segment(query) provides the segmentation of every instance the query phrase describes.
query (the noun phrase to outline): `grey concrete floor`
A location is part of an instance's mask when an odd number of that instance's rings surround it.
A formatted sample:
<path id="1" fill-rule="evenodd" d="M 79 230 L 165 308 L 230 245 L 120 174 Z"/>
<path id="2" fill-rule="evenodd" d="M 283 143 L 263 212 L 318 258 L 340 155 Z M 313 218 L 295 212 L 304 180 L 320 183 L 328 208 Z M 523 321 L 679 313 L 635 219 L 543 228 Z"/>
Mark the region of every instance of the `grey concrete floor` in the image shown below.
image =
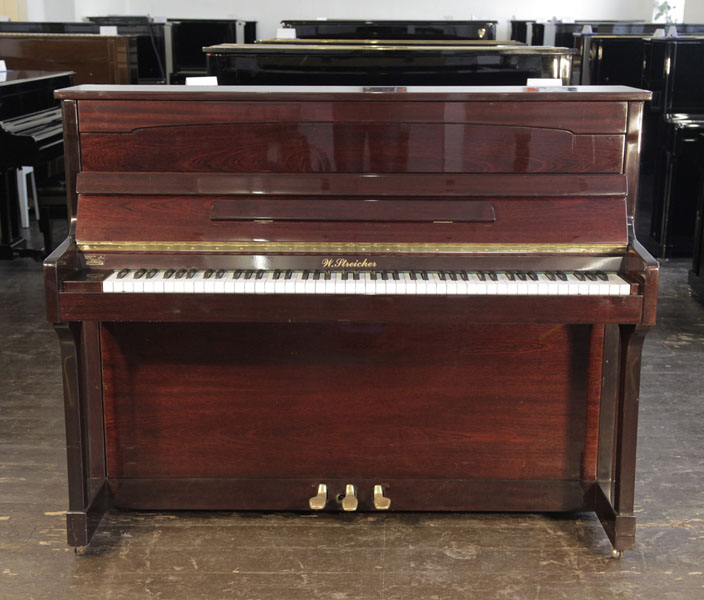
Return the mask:
<path id="1" fill-rule="evenodd" d="M 67 501 L 60 365 L 57 339 L 44 319 L 41 266 L 29 259 L 0 262 L 0 599 L 206 599 L 229 598 L 264 599 L 453 599 L 494 598 L 544 600 L 556 598 L 704 599 L 704 307 L 690 296 L 686 282 L 687 261 L 673 261 L 663 265 L 659 322 L 646 340 L 642 384 L 637 496 L 637 546 L 620 561 L 608 559 L 610 545 L 593 514 L 453 514 L 319 515 L 233 513 L 109 513 L 92 544 L 79 555 L 66 545 L 64 520 Z"/>

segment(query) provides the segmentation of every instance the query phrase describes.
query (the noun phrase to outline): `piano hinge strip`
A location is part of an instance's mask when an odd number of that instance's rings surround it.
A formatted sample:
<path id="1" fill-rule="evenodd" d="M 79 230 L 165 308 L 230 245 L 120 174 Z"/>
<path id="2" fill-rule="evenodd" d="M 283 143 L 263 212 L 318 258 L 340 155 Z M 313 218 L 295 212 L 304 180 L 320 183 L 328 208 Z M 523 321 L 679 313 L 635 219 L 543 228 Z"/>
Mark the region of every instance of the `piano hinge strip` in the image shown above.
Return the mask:
<path id="1" fill-rule="evenodd" d="M 78 248 L 83 252 L 202 252 L 225 253 L 235 252 L 260 253 L 369 253 L 448 254 L 478 253 L 497 254 L 617 254 L 626 252 L 627 245 L 620 245 L 596 243 L 586 244 L 527 244 L 477 243 L 455 244 L 401 243 L 285 242 L 175 242 L 153 241 L 147 242 L 125 241 L 97 242 L 78 242 Z"/>

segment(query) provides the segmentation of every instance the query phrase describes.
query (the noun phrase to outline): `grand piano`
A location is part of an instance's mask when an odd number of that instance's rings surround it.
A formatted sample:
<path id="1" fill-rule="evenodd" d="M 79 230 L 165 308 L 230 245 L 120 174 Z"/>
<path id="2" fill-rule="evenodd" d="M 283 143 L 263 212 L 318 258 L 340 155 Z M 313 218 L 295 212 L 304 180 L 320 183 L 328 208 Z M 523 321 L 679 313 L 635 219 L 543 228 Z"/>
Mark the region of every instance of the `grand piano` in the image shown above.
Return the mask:
<path id="1" fill-rule="evenodd" d="M 16 254 L 26 253 L 26 241 L 21 232 L 15 169 L 23 166 L 38 166 L 61 156 L 63 150 L 61 113 L 58 104 L 52 95 L 55 89 L 72 85 L 73 72 L 55 72 L 13 70 L 0 73 L 0 170 L 2 174 L 0 186 L 0 258 L 5 259 L 11 258 Z"/>
<path id="2" fill-rule="evenodd" d="M 64 379 L 69 479 L 68 542 L 86 545 L 108 508 L 164 510 L 431 511 L 596 511 L 618 557 L 635 543 L 634 488 L 641 345 L 655 319 L 658 267 L 633 234 L 642 107 L 650 92 L 629 88 L 420 88 L 232 87 L 81 86 L 59 91 L 64 115 L 71 229 L 69 237 L 45 262 L 47 313 L 60 338 Z"/>

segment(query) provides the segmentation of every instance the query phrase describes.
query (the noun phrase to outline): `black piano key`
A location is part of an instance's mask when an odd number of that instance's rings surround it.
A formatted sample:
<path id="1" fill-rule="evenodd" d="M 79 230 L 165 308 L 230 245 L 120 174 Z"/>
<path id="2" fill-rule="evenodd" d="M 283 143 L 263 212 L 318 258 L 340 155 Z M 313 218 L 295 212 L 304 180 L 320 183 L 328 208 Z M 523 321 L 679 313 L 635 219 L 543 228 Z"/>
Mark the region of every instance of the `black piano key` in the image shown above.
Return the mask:
<path id="1" fill-rule="evenodd" d="M 585 279 L 585 275 L 581 272 L 577 271 L 574 271 L 573 273 L 574 277 L 580 281 L 584 281 Z"/>
<path id="2" fill-rule="evenodd" d="M 241 278 L 243 274 L 243 270 L 239 269 L 236 269 L 233 274 L 233 279 L 235 279 L 236 280 Z"/>
<path id="3" fill-rule="evenodd" d="M 226 272 L 225 269 L 218 269 L 215 276 L 216 276 L 217 279 L 221 279 L 225 276 Z"/>
<path id="4" fill-rule="evenodd" d="M 254 271 L 252 270 L 247 270 L 245 274 L 245 279 L 248 280 L 252 278 L 254 274 Z"/>
<path id="5" fill-rule="evenodd" d="M 354 280 L 358 280 L 360 279 L 360 275 L 358 271 L 355 271 L 353 274 L 353 278 Z"/>
<path id="6" fill-rule="evenodd" d="M 459 274 L 462 280 L 464 281 L 468 281 L 469 279 L 468 273 L 465 271 L 460 271 Z"/>
<path id="7" fill-rule="evenodd" d="M 596 281 L 597 279 L 597 277 L 595 273 L 589 272 L 585 272 L 585 277 L 591 281 Z"/>
<path id="8" fill-rule="evenodd" d="M 536 281 L 538 280 L 538 276 L 536 273 L 532 271 L 528 271 L 526 274 L 531 280 Z"/>
<path id="9" fill-rule="evenodd" d="M 377 279 L 377 274 L 375 271 L 371 271 L 370 274 L 370 279 L 374 281 L 378 280 Z"/>
<path id="10" fill-rule="evenodd" d="M 207 269 L 204 273 L 204 279 L 209 279 L 214 275 L 215 271 L 212 269 Z"/>
<path id="11" fill-rule="evenodd" d="M 559 279 L 563 281 L 567 281 L 567 277 L 566 273 L 558 271 L 554 273 Z"/>
<path id="12" fill-rule="evenodd" d="M 441 281 L 445 281 L 446 279 L 445 272 L 443 271 L 439 271 L 438 274 L 438 276 Z"/>
<path id="13" fill-rule="evenodd" d="M 485 272 L 481 271 L 480 271 L 476 273 L 478 277 L 481 281 L 485 281 L 486 280 L 486 276 Z"/>
<path id="14" fill-rule="evenodd" d="M 349 276 L 349 272 L 347 271 L 343 271 L 342 274 L 342 280 L 347 281 Z"/>
<path id="15" fill-rule="evenodd" d="M 492 281 L 498 281 L 498 275 L 497 273 L 493 271 L 489 271 L 487 274 Z"/>
<path id="16" fill-rule="evenodd" d="M 526 273 L 520 271 L 516 271 L 515 274 L 517 278 L 521 281 L 525 281 L 527 280 Z"/>
<path id="17" fill-rule="evenodd" d="M 257 270 L 255 279 L 260 280 L 264 278 L 266 271 L 262 270 Z"/>
<path id="18" fill-rule="evenodd" d="M 382 280 L 387 281 L 388 279 L 388 271 L 385 270 L 381 272 L 381 276 Z"/>
<path id="19" fill-rule="evenodd" d="M 453 271 L 447 271 L 447 273 L 449 276 L 450 280 L 455 281 L 457 280 L 457 274 Z"/>
<path id="20" fill-rule="evenodd" d="M 516 277 L 514 272 L 507 271 L 506 274 L 507 278 L 511 281 L 515 281 Z"/>
<path id="21" fill-rule="evenodd" d="M 551 272 L 545 272 L 545 276 L 551 281 L 555 281 L 556 280 L 556 276 L 555 273 Z"/>
<path id="22" fill-rule="evenodd" d="M 398 271 L 394 270 L 391 271 L 392 275 L 392 278 L 397 281 L 401 279 L 400 278 Z"/>
<path id="23" fill-rule="evenodd" d="M 164 279 L 170 279 L 175 274 L 175 270 L 173 269 L 167 269 L 164 275 Z"/>
<path id="24" fill-rule="evenodd" d="M 137 270 L 134 276 L 134 279 L 141 279 L 146 273 L 147 272 L 146 269 L 142 268 L 138 269 L 140 270 Z"/>
<path id="25" fill-rule="evenodd" d="M 415 271 L 413 270 L 410 271 L 410 276 L 411 280 L 417 280 L 417 275 Z"/>
<path id="26" fill-rule="evenodd" d="M 188 279 L 192 279 L 197 275 L 198 271 L 198 269 L 195 269 L 195 268 L 188 271 L 187 276 Z"/>
<path id="27" fill-rule="evenodd" d="M 308 280 L 310 275 L 310 271 L 308 270 L 304 270 L 302 278 L 304 279 L 302 280 Z"/>
<path id="28" fill-rule="evenodd" d="M 187 271 L 185 268 L 183 268 L 176 271 L 175 276 L 176 279 L 180 279 L 184 277 L 186 275 Z"/>
<path id="29" fill-rule="evenodd" d="M 608 276 L 602 271 L 598 271 L 597 270 L 596 275 L 600 280 L 604 281 L 608 281 Z"/>
<path id="30" fill-rule="evenodd" d="M 313 281 L 318 281 L 320 278 L 321 273 L 319 270 L 315 270 L 313 279 L 315 280 Z"/>
<path id="31" fill-rule="evenodd" d="M 429 279 L 428 272 L 426 271 L 422 271 L 421 274 L 421 278 L 426 281 L 430 280 Z"/>
<path id="32" fill-rule="evenodd" d="M 159 271 L 158 269 L 151 269 L 147 272 L 146 277 L 147 279 L 151 279 L 155 277 Z"/>
<path id="33" fill-rule="evenodd" d="M 276 280 L 280 279 L 282 272 L 281 274 L 281 270 L 277 269 L 274 271 L 273 278 L 275 280 Z"/>
<path id="34" fill-rule="evenodd" d="M 289 280 L 291 279 L 293 275 L 293 271 L 291 269 L 287 269 L 285 275 L 285 279 Z"/>
<path id="35" fill-rule="evenodd" d="M 324 279 L 327 280 L 331 280 L 332 276 L 331 272 L 330 271 L 326 271 L 324 275 Z"/>
<path id="36" fill-rule="evenodd" d="M 126 268 L 124 268 L 118 272 L 117 277 L 118 279 L 122 279 L 127 276 L 130 272 L 130 269 Z"/>

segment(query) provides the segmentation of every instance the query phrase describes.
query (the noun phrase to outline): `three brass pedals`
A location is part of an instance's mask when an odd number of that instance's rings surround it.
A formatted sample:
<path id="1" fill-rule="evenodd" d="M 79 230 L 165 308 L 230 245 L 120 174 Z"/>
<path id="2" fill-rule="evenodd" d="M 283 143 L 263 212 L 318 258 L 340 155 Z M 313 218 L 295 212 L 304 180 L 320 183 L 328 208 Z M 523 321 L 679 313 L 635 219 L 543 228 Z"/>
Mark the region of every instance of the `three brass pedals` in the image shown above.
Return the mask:
<path id="1" fill-rule="evenodd" d="M 357 496 L 357 487 L 353 484 L 346 484 L 344 495 L 340 495 L 335 499 L 341 504 L 343 511 L 356 511 L 358 507 L 359 503 Z M 318 485 L 317 494 L 309 499 L 309 506 L 311 510 L 324 510 L 328 501 L 328 490 L 326 484 L 322 483 Z M 373 505 L 376 510 L 388 510 L 391 504 L 391 500 L 384 496 L 384 490 L 382 485 L 374 485 L 373 492 Z"/>

